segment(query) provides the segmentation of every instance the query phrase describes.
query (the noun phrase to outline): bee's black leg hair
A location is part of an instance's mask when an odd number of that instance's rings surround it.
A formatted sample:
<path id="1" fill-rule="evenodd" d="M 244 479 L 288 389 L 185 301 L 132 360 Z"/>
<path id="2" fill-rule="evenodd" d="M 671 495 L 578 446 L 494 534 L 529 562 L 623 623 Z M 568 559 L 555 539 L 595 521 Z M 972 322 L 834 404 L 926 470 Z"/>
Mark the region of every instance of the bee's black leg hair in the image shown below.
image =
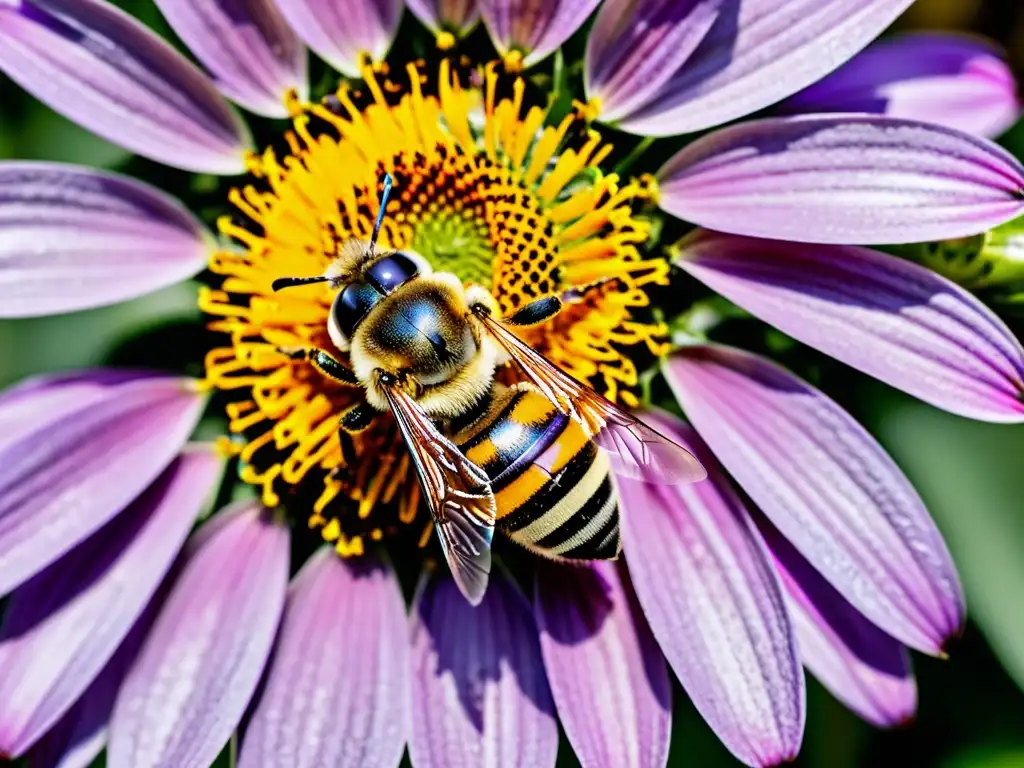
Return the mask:
<path id="1" fill-rule="evenodd" d="M 557 315 L 566 304 L 570 304 L 583 300 L 588 292 L 593 289 L 609 283 L 617 282 L 621 283 L 621 279 L 617 277 L 610 277 L 601 279 L 587 284 L 570 288 L 558 296 L 552 295 L 541 297 L 521 307 L 504 320 L 506 324 L 516 326 L 530 326 L 546 321 Z"/>
<path id="2" fill-rule="evenodd" d="M 563 307 L 563 300 L 556 296 L 546 296 L 535 300 L 521 307 L 510 316 L 505 319 L 506 324 L 517 326 L 529 326 L 543 322 L 557 315 Z"/>
<path id="3" fill-rule="evenodd" d="M 314 348 L 279 348 L 280 352 L 295 360 L 308 360 L 317 371 L 326 377 L 343 384 L 358 386 L 359 382 L 354 373 L 325 351 Z"/>
<path id="4" fill-rule="evenodd" d="M 339 418 L 339 427 L 338 434 L 343 457 L 346 463 L 350 463 L 356 459 L 355 447 L 351 436 L 357 434 L 369 427 L 378 413 L 366 400 L 362 400 L 344 411 Z"/>
<path id="5" fill-rule="evenodd" d="M 563 304 L 571 304 L 583 300 L 587 294 L 592 290 L 607 284 L 615 283 L 619 285 L 620 290 L 626 286 L 625 282 L 618 276 L 601 278 L 592 282 L 569 288 L 559 296 Z"/>
<path id="6" fill-rule="evenodd" d="M 356 434 L 366 429 L 378 414 L 378 410 L 374 409 L 367 401 L 363 400 L 349 408 L 342 413 L 339 420 L 339 425 L 341 429 L 350 434 Z"/>

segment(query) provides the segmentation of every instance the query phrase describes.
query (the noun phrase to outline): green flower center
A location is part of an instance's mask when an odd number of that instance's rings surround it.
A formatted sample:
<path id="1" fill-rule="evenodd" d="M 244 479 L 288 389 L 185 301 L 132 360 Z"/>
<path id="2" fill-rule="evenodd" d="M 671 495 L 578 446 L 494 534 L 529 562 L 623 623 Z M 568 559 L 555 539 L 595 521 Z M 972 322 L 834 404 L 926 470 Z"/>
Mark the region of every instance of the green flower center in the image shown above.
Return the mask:
<path id="1" fill-rule="evenodd" d="M 416 225 L 410 248 L 426 258 L 436 270 L 454 273 L 464 280 L 487 286 L 491 285 L 495 252 L 491 244 L 487 223 L 475 216 L 462 216 L 455 213 L 441 212 L 424 216 Z"/>

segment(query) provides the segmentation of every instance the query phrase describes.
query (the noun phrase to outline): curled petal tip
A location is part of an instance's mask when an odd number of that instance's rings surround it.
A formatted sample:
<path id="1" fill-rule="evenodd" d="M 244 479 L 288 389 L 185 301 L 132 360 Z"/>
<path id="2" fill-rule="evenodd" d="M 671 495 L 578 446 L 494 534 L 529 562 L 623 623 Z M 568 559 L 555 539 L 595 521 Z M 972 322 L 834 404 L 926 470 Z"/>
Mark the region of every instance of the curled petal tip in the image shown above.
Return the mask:
<path id="1" fill-rule="evenodd" d="M 911 4 L 912 0 L 762 0 L 714 3 L 707 0 L 683 0 L 667 5 L 677 23 L 620 28 L 621 40 L 595 24 L 595 36 L 616 40 L 607 49 L 613 52 L 636 44 L 636 51 L 657 42 L 668 28 L 683 33 L 677 60 L 670 51 L 624 57 L 620 82 L 645 69 L 652 70 L 650 82 L 658 85 L 652 93 L 646 82 L 637 83 L 638 100 L 624 94 L 627 101 L 617 126 L 632 133 L 655 136 L 673 135 L 707 129 L 756 112 L 812 84 L 857 53 L 882 32 Z M 636 0 L 629 4 L 636 19 L 660 5 L 657 0 Z"/>
<path id="2" fill-rule="evenodd" d="M 186 442 L 201 414 L 204 398 L 181 388 L 180 379 L 115 371 L 95 371 L 64 375 L 23 384 L 0 396 L 0 423 L 5 426 L 0 446 L 0 594 L 4 594 L 86 539 L 134 500 L 165 469 Z M 69 505 L 68 498 L 79 500 Z"/>
<path id="3" fill-rule="evenodd" d="M 308 91 L 307 74 L 307 55 L 304 47 L 270 0 L 216 0 L 212 2 L 201 0 L 156 0 L 161 12 L 176 32 L 210 73 L 217 88 L 231 100 L 260 115 L 276 118 L 290 117 L 285 102 L 286 94 L 293 90 L 304 100 Z"/>
<path id="4" fill-rule="evenodd" d="M 963 622 L 951 630 L 946 637 L 943 638 L 935 655 L 935 657 L 941 660 L 948 660 L 955 650 L 961 643 L 966 625 L 966 615 Z"/>
<path id="5" fill-rule="evenodd" d="M 802 740 L 804 724 L 804 678 L 782 591 L 767 551 L 739 499 L 708 457 L 709 453 L 694 432 L 673 417 L 660 412 L 644 413 L 643 420 L 690 448 L 703 459 L 710 478 L 702 483 L 676 486 L 653 485 L 626 478 L 616 478 L 622 512 L 624 550 L 639 602 L 666 658 L 704 719 L 736 757 L 748 765 L 768 764 L 796 754 Z"/>
<path id="6" fill-rule="evenodd" d="M 291 27 L 308 46 L 338 71 L 349 77 L 358 78 L 362 76 L 361 68 L 367 56 L 373 61 L 382 61 L 390 48 L 399 24 L 403 8 L 402 0 L 276 0 L 278 9 Z"/>
<path id="7" fill-rule="evenodd" d="M 787 592 L 789 612 L 793 619 L 804 664 L 833 695 L 855 713 L 877 727 L 890 728 L 912 716 L 917 707 L 917 689 L 906 647 L 870 622 L 846 600 L 761 514 L 757 512 L 755 519 L 773 554 L 776 566 Z"/>
<path id="8" fill-rule="evenodd" d="M 866 112 L 929 121 L 984 137 L 997 137 L 1016 122 L 1022 111 L 1016 82 L 1003 51 L 984 39 L 962 34 L 931 32 L 903 34 L 875 43 L 834 72 L 781 104 L 779 110 L 788 113 L 833 112 Z"/>
<path id="9" fill-rule="evenodd" d="M 479 0 L 480 13 L 496 48 L 504 57 L 515 53 L 515 60 L 520 61 L 522 66 L 529 67 L 552 53 L 579 29 L 597 6 L 600 0 L 552 0 L 542 3 L 536 3 L 529 0 Z"/>
<path id="10" fill-rule="evenodd" d="M 0 69 L 42 101 L 78 124 L 132 151 L 163 163 L 190 171 L 219 174 L 237 174 L 245 171 L 244 154 L 251 142 L 246 126 L 201 71 L 133 17 L 102 0 L 81 0 L 40 3 L 35 0 L 23 0 L 19 3 L 0 5 Z"/>
<path id="11" fill-rule="evenodd" d="M 1009 423 L 1024 421 L 1024 349 L 1006 325 L 972 294 L 930 270 L 888 254 L 855 246 L 811 245 L 698 231 L 681 242 L 676 263 L 697 279 L 751 313 L 797 339 L 933 405 L 970 418 Z"/>
<path id="12" fill-rule="evenodd" d="M 799 242 L 873 244 L 920 242 L 969 236 L 997 226 L 1024 213 L 1024 167 L 1016 158 L 990 141 L 930 123 L 881 116 L 831 115 L 757 120 L 725 128 L 702 137 L 676 154 L 658 171 L 661 209 L 682 219 L 723 232 Z"/>
<path id="13" fill-rule="evenodd" d="M 0 317 L 29 317 L 62 313 L 105 305 L 142 295 L 190 277 L 204 268 L 210 247 L 210 233 L 180 203 L 151 186 L 120 175 L 69 165 L 38 162 L 0 162 Z M 68 289 L 73 277 L 74 289 Z"/>
<path id="14" fill-rule="evenodd" d="M 707 345 L 690 348 L 670 358 L 663 368 L 672 390 L 711 449 L 775 526 L 845 598 L 875 624 L 905 644 L 931 654 L 964 622 L 964 599 L 956 569 L 940 534 L 913 487 L 877 441 L 830 398 L 770 361 L 732 348 Z"/>

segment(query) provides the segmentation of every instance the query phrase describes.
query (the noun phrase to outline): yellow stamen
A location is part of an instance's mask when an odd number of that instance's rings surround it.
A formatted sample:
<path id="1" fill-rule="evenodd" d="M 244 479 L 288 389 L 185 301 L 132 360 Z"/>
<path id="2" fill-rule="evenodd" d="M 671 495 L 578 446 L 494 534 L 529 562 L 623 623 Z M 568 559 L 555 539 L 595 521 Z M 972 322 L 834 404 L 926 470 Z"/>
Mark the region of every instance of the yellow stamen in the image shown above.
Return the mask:
<path id="1" fill-rule="evenodd" d="M 457 41 L 455 35 L 447 31 L 440 31 L 436 37 L 436 44 L 439 50 L 446 51 L 453 49 Z"/>
<path id="2" fill-rule="evenodd" d="M 285 93 L 284 99 L 284 103 L 290 117 L 294 118 L 302 114 L 308 110 L 309 104 L 301 99 L 296 89 L 292 88 Z"/>
<path id="3" fill-rule="evenodd" d="M 574 101 L 573 105 L 582 119 L 589 123 L 595 121 L 600 114 L 602 107 L 602 103 L 601 99 L 597 97 L 593 97 L 587 102 Z"/>
<path id="4" fill-rule="evenodd" d="M 524 68 L 524 55 L 522 51 L 514 49 L 507 52 L 503 57 L 503 62 L 506 72 L 513 74 L 521 73 Z"/>

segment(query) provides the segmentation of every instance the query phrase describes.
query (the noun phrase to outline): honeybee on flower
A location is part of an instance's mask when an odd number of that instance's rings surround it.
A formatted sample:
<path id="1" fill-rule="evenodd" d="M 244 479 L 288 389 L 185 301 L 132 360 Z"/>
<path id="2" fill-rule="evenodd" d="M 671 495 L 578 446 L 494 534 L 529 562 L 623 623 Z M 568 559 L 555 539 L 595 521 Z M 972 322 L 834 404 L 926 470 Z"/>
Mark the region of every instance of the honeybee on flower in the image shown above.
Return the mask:
<path id="1" fill-rule="evenodd" d="M 857 55 L 910 4 L 909 0 L 741 0 L 558 2 L 410 0 L 413 43 L 391 47 L 405 10 L 398 0 L 249 0 L 243 3 L 157 0 L 201 68 L 104 0 L 0 1 L 0 70 L 69 118 L 149 159 L 196 173 L 229 176 L 224 216 L 205 223 L 161 190 L 116 174 L 45 163 L 0 162 L 0 315 L 50 315 L 123 300 L 202 272 L 198 304 L 217 339 L 196 380 L 121 370 L 86 371 L 26 382 L 0 396 L 0 593 L 11 593 L 0 646 L 0 753 L 45 763 L 107 755 L 108 766 L 206 766 L 235 738 L 241 766 L 397 765 L 407 745 L 413 766 L 554 765 L 559 721 L 583 765 L 665 765 L 671 719 L 670 669 L 723 743 L 746 765 L 776 765 L 797 755 L 804 727 L 805 666 L 856 713 L 881 726 L 905 722 L 917 706 L 908 648 L 940 656 L 965 619 L 957 571 L 919 496 L 878 443 L 828 395 L 761 354 L 716 343 L 692 294 L 698 284 L 802 342 L 943 409 L 985 421 L 1021 422 L 1024 350 L 981 301 L 934 271 L 870 247 L 976 236 L 1024 214 L 1024 167 L 990 140 L 1020 108 L 997 51 L 948 37 L 904 43 L 924 65 L 957 56 L 987 66 L 985 119 L 964 125 L 949 104 L 894 99 L 874 110 L 843 109 L 849 64 L 869 96 L 875 51 Z M 269 122 L 280 138 L 259 149 L 226 98 Z M 340 74 L 323 94 L 309 89 L 306 45 Z M 204 412 L 225 431 L 217 443 L 187 444 Z M 216 487 L 222 499 L 249 488 L 252 495 L 206 518 L 204 503 Z M 785 100 L 771 115 L 733 123 Z"/>

